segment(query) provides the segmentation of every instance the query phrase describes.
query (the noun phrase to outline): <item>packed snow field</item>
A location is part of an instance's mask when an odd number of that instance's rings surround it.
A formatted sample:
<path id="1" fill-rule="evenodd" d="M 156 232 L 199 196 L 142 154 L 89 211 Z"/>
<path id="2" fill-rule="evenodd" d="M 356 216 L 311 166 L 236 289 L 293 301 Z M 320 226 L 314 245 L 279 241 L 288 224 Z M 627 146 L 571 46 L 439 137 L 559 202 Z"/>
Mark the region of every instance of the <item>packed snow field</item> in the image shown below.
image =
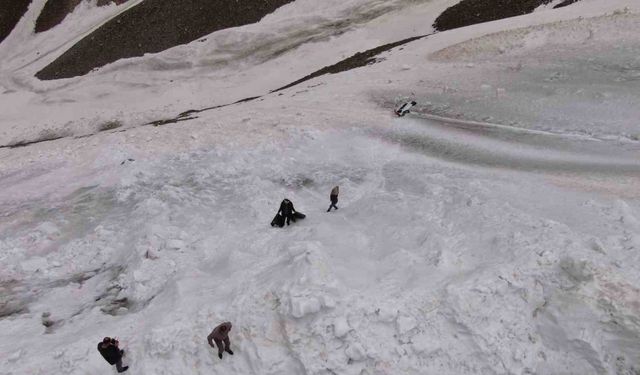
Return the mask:
<path id="1" fill-rule="evenodd" d="M 149 120 L 265 93 L 363 49 L 430 32 L 432 19 L 456 1 L 395 1 L 391 7 L 331 34 L 328 27 L 310 38 L 304 20 L 327 18 L 326 9 L 309 1 L 293 2 L 254 25 L 212 34 L 206 42 L 197 42 L 158 54 L 117 62 L 84 77 L 41 83 L 31 76 L 55 56 L 27 63 L 33 47 L 48 37 L 65 45 L 64 34 L 76 35 L 123 8 L 84 6 L 49 33 L 33 37 L 21 29 L 1 44 L 0 132 L 4 143 L 36 139 L 45 131 L 65 130 L 63 139 L 0 151 L 0 374 L 115 374 L 95 348 L 105 335 L 119 338 L 131 374 L 635 374 L 640 373 L 640 145 L 638 141 L 640 6 L 633 1 L 583 1 L 561 9 L 546 8 L 526 16 L 439 33 L 381 54 L 376 64 L 338 74 L 324 76 L 256 100 L 198 113 L 195 119 L 159 127 L 143 126 Z M 186 64 L 159 71 L 157 62 L 211 58 L 217 42 L 266 34 L 274 26 L 290 27 L 291 44 L 272 43 L 273 53 L 238 51 L 225 57 L 239 66 Z M 231 345 L 235 355 L 219 359 L 205 338 L 222 321 L 232 321 Z M 284 197 L 308 217 L 282 229 L 268 226 Z M 409 98 L 418 101 L 415 111 L 401 119 L 392 115 L 393 106 Z M 337 20 L 348 7 L 382 6 L 380 1 L 353 0 L 334 12 Z M 339 210 L 327 214 L 329 190 L 340 184 Z M 93 134 L 97 125 L 116 120 L 120 126 Z"/>

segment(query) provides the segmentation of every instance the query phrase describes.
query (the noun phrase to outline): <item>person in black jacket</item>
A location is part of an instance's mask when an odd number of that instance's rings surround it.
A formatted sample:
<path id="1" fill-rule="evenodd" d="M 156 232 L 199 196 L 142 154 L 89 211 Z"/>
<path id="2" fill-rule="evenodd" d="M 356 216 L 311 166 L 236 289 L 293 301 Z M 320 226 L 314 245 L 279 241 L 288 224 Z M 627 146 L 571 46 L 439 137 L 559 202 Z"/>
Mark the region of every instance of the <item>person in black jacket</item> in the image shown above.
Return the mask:
<path id="1" fill-rule="evenodd" d="M 105 337 L 102 342 L 98 343 L 98 350 L 107 362 L 111 365 L 116 365 L 116 368 L 119 374 L 128 370 L 128 366 L 122 366 L 122 357 L 125 351 L 118 348 L 119 342 L 114 338 Z"/>
<path id="2" fill-rule="evenodd" d="M 327 211 L 328 212 L 330 212 L 331 208 L 335 208 L 336 210 L 338 209 L 337 205 L 338 201 L 339 190 L 339 186 L 335 186 L 331 191 L 330 196 L 330 201 L 331 203 Z"/>
<path id="3" fill-rule="evenodd" d="M 284 199 L 281 204 L 279 209 L 278 214 L 282 214 L 282 215 L 286 220 L 286 224 L 289 225 L 291 220 L 295 223 L 296 219 L 295 215 L 296 211 L 291 201 L 287 199 Z"/>

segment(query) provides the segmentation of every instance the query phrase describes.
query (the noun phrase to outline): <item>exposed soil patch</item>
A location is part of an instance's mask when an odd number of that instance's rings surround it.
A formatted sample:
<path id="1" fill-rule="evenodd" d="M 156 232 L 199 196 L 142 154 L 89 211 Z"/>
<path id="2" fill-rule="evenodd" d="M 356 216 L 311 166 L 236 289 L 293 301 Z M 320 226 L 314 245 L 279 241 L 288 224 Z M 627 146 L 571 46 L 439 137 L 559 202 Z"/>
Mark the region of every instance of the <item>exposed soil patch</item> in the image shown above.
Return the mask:
<path id="1" fill-rule="evenodd" d="M 57 140 L 64 138 L 66 138 L 63 136 L 52 136 L 50 137 L 40 138 L 30 141 L 18 141 L 18 142 L 0 146 L 0 148 L 11 148 L 9 149 L 24 147 L 39 143 L 52 141 Z"/>
<path id="2" fill-rule="evenodd" d="M 3 1 L 0 5 L 0 42 L 2 42 L 11 32 L 22 17 L 26 12 L 32 0 L 9 0 L 7 1 Z"/>
<path id="3" fill-rule="evenodd" d="M 190 120 L 198 118 L 196 117 L 183 117 L 177 116 L 179 117 L 174 118 L 158 120 L 151 122 L 146 125 L 161 126 Z"/>
<path id="4" fill-rule="evenodd" d="M 147 53 L 156 53 L 178 45 L 185 44 L 218 30 L 235 27 L 257 22 L 265 16 L 293 0 L 267 0 L 255 1 L 219 0 L 147 0 L 114 18 L 80 41 L 56 60 L 35 75 L 40 79 L 47 80 L 73 77 L 84 75 L 94 69 L 123 58 L 141 56 Z"/>
<path id="5" fill-rule="evenodd" d="M 552 0 L 462 0 L 461 2 L 445 10 L 435 21 L 434 26 L 436 30 L 443 31 L 471 25 L 527 14 L 532 12 L 539 6 L 551 3 Z M 580 0 L 567 0 L 553 8 L 569 5 Z"/>
<path id="6" fill-rule="evenodd" d="M 251 101 L 261 98 L 263 96 L 256 96 L 242 99 L 232 103 L 213 106 L 200 109 L 193 109 L 180 113 L 177 117 L 173 118 L 158 120 L 145 124 L 146 125 L 160 126 L 179 122 L 186 121 L 198 118 L 199 117 L 191 115 L 202 112 L 225 107 L 233 105 Z"/>
<path id="7" fill-rule="evenodd" d="M 566 0 L 557 5 L 553 7 L 555 9 L 567 6 L 575 3 L 581 0 Z"/>
<path id="8" fill-rule="evenodd" d="M 64 130 L 58 130 L 46 129 L 41 131 L 37 138 L 30 140 L 25 140 L 17 141 L 4 145 L 0 145 L 0 149 L 3 148 L 16 148 L 28 146 L 33 144 L 45 142 L 52 141 L 64 138 L 70 135 Z"/>
<path id="9" fill-rule="evenodd" d="M 428 36 L 433 34 L 428 34 L 409 38 L 396 42 L 383 45 L 363 52 L 359 52 L 348 58 L 330 66 L 325 67 L 302 78 L 287 85 L 277 89 L 271 92 L 277 92 L 294 86 L 311 79 L 328 74 L 333 74 L 346 71 L 360 67 L 372 64 L 376 62 L 376 56 L 383 52 L 387 51 L 396 47 Z"/>
<path id="10" fill-rule="evenodd" d="M 328 74 L 334 74 L 369 65 L 378 62 L 376 58 L 379 54 L 397 47 L 428 36 L 433 34 L 427 34 L 413 37 L 380 46 L 363 52 L 359 52 L 354 55 L 335 64 L 323 68 L 287 85 L 272 91 L 270 93 L 277 92 L 292 87 L 309 80 Z M 239 100 L 232 103 L 185 111 L 174 118 L 159 120 L 146 124 L 157 126 L 174 123 L 182 121 L 194 119 L 193 114 L 237 104 L 252 101 L 260 98 L 263 96 L 256 96 Z"/>
<path id="11" fill-rule="evenodd" d="M 112 120 L 104 123 L 99 126 L 98 129 L 99 132 L 113 130 L 122 127 L 123 125 L 120 121 L 116 120 Z"/>
<path id="12" fill-rule="evenodd" d="M 0 282 L 0 319 L 28 312 L 27 304 L 30 302 L 30 296 L 26 298 L 19 298 L 18 295 L 25 292 L 27 290 L 18 280 L 9 280 L 7 281 Z"/>
<path id="13" fill-rule="evenodd" d="M 213 106 L 200 109 L 194 109 L 186 111 L 173 118 L 164 119 L 153 121 L 139 126 L 161 126 L 196 119 L 199 117 L 191 115 L 206 111 L 233 105 L 251 101 L 261 98 L 263 96 L 256 96 L 254 97 L 245 98 L 232 103 Z M 69 135 L 56 135 L 55 133 L 45 132 L 35 139 L 28 141 L 24 140 L 4 145 L 0 145 L 0 149 L 5 148 L 11 149 L 29 146 L 40 143 L 58 140 L 72 137 Z M 123 126 L 119 121 L 112 121 L 103 124 L 97 128 L 97 132 L 73 137 L 73 139 L 79 139 L 91 137 L 101 132 L 109 131 L 124 132 L 130 130 L 129 128 L 120 130 L 116 130 Z"/>
<path id="14" fill-rule="evenodd" d="M 84 0 L 48 0 L 36 21 L 35 28 L 35 32 L 37 33 L 46 31 L 58 25 L 65 19 L 67 15 L 74 11 L 78 4 L 79 4 Z M 98 6 L 103 6 L 111 3 L 122 4 L 129 0 L 99 0 L 97 3 Z"/>
<path id="15" fill-rule="evenodd" d="M 47 31 L 62 22 L 65 17 L 74 10 L 81 0 L 48 0 L 36 21 L 35 28 L 36 33 Z"/>

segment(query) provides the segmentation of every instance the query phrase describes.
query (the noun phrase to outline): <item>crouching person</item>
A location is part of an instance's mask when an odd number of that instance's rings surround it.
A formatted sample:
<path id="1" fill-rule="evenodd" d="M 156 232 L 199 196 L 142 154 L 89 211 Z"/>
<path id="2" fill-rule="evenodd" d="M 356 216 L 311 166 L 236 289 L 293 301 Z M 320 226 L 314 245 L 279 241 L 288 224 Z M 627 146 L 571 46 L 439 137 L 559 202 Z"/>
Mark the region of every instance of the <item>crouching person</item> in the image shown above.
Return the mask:
<path id="1" fill-rule="evenodd" d="M 225 351 L 231 355 L 234 354 L 230 347 L 229 333 L 233 325 L 229 321 L 221 324 L 214 328 L 212 332 L 208 335 L 207 340 L 211 347 L 215 348 L 214 341 L 218 348 L 218 356 L 221 360 L 223 351 Z"/>
<path id="2" fill-rule="evenodd" d="M 111 365 L 115 365 L 118 373 L 126 372 L 129 366 L 122 366 L 122 357 L 124 354 L 124 350 L 119 349 L 119 343 L 117 339 L 108 337 L 105 337 L 102 342 L 98 343 L 98 350 L 107 362 Z"/>
<path id="3" fill-rule="evenodd" d="M 284 217 L 286 221 L 286 225 L 290 225 L 290 221 L 296 222 L 296 211 L 291 201 L 287 199 L 284 199 L 281 203 L 278 213 L 279 214 L 280 214 Z"/>

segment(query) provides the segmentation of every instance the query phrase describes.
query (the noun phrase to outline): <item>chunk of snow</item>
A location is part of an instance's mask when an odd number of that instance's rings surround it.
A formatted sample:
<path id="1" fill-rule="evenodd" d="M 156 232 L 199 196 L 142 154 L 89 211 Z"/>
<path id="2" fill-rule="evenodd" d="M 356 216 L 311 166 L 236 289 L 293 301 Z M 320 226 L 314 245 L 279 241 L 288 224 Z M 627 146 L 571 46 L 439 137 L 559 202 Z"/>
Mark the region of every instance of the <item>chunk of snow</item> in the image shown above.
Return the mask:
<path id="1" fill-rule="evenodd" d="M 325 307 L 329 308 L 333 308 L 336 306 L 336 302 L 332 297 L 328 296 L 322 296 L 322 305 Z"/>
<path id="2" fill-rule="evenodd" d="M 334 333 L 337 338 L 341 338 L 345 336 L 351 329 L 348 322 L 347 318 L 345 316 L 341 316 L 336 318 L 333 325 L 334 331 Z"/>
<path id="3" fill-rule="evenodd" d="M 415 319 L 411 316 L 403 314 L 401 314 L 397 319 L 396 321 L 397 329 L 400 334 L 404 334 L 410 331 L 416 327 L 417 323 Z"/>
<path id="4" fill-rule="evenodd" d="M 185 247 L 185 243 L 181 240 L 176 239 L 172 239 L 167 242 L 167 248 L 174 250 L 177 250 L 182 249 Z"/>
<path id="5" fill-rule="evenodd" d="M 412 342 L 411 346 L 416 353 L 430 353 L 434 352 L 440 348 L 438 340 L 424 333 L 417 335 L 412 337 L 411 342 Z"/>
<path id="6" fill-rule="evenodd" d="M 378 316 L 380 321 L 387 322 L 391 322 L 395 320 L 397 316 L 398 312 L 397 310 L 389 307 L 384 306 L 376 310 L 376 312 Z"/>
<path id="7" fill-rule="evenodd" d="M 8 356 L 7 360 L 12 363 L 14 363 L 21 359 L 24 353 L 24 350 L 20 349 Z"/>
<path id="8" fill-rule="evenodd" d="M 296 318 L 301 318 L 307 315 L 316 313 L 320 311 L 322 307 L 321 303 L 317 298 L 311 297 L 294 297 L 291 301 L 291 315 Z"/>
<path id="9" fill-rule="evenodd" d="M 359 343 L 351 343 L 353 344 L 349 344 L 345 350 L 345 353 L 348 358 L 354 361 L 360 361 L 366 358 L 366 351 L 363 346 Z"/>

